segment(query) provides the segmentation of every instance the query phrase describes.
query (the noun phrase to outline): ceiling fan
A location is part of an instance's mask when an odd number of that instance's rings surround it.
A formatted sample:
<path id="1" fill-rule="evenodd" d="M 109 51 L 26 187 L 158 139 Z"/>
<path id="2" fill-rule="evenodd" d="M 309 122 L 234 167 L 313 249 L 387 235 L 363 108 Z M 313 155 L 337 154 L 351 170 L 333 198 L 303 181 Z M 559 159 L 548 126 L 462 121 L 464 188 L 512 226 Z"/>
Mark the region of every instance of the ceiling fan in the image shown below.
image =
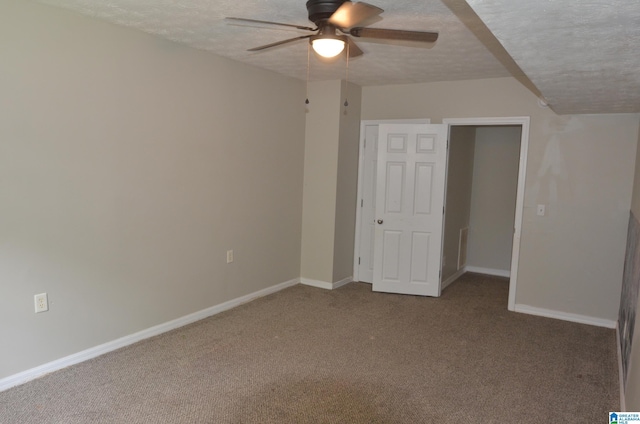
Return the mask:
<path id="1" fill-rule="evenodd" d="M 306 4 L 309 20 L 315 24 L 315 28 L 311 27 L 259 20 L 233 17 L 226 18 L 232 20 L 290 27 L 312 32 L 312 34 L 292 38 L 249 49 L 247 51 L 257 51 L 304 39 L 308 39 L 315 52 L 324 57 L 329 58 L 336 57 L 347 47 L 348 57 L 361 56 L 363 52 L 352 39 L 352 37 L 404 41 L 412 41 L 432 43 L 438 39 L 438 32 L 413 31 L 392 29 L 366 28 L 366 22 L 377 17 L 382 13 L 383 9 L 364 2 L 354 2 L 343 0 L 308 0 Z"/>

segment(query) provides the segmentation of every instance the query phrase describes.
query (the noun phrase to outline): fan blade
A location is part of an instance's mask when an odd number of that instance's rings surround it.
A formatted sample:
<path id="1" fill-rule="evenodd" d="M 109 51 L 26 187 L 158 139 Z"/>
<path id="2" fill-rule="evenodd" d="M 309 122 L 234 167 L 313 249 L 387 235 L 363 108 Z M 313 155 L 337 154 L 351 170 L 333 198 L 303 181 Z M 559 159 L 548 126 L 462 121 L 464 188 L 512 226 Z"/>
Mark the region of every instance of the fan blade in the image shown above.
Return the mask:
<path id="1" fill-rule="evenodd" d="M 347 37 L 348 47 L 349 58 L 360 56 L 364 53 L 350 37 Z"/>
<path id="2" fill-rule="evenodd" d="M 352 28 L 349 32 L 352 36 L 357 37 L 382 39 L 425 42 L 435 42 L 438 38 L 438 33 L 434 32 L 429 32 L 413 31 L 389 29 L 373 28 L 367 28 L 360 27 L 356 28 Z"/>
<path id="3" fill-rule="evenodd" d="M 333 13 L 329 19 L 329 23 L 330 23 L 340 28 L 350 28 L 366 20 L 381 14 L 384 10 L 364 2 L 360 2 L 354 3 L 350 1 L 346 1 Z"/>
<path id="4" fill-rule="evenodd" d="M 319 28 L 313 28 L 309 27 L 290 24 L 281 23 L 268 21 L 258 20 L 242 18 L 232 17 L 227 17 L 224 19 L 245 22 L 258 23 L 274 25 L 282 26 L 291 27 L 303 30 L 315 31 Z"/>
<path id="5" fill-rule="evenodd" d="M 304 36 L 301 36 L 276 42 L 269 44 L 249 49 L 246 51 L 257 51 L 262 50 L 280 45 L 291 42 L 296 41 L 302 39 L 309 38 L 313 35 L 308 35 Z"/>

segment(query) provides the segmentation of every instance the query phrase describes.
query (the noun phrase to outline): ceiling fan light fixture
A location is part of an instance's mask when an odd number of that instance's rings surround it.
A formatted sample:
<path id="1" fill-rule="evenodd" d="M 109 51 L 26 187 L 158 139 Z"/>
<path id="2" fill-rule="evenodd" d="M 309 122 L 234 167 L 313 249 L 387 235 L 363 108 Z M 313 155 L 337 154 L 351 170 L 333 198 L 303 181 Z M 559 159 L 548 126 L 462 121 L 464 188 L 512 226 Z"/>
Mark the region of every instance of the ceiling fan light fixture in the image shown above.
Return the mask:
<path id="1" fill-rule="evenodd" d="M 405 42 L 415 42 L 434 43 L 438 38 L 438 32 L 417 31 L 381 28 L 370 28 L 366 26 L 372 23 L 374 18 L 379 19 L 383 9 L 361 1 L 341 0 L 307 0 L 306 5 L 309 20 L 315 24 L 315 28 L 306 26 L 252 19 L 228 17 L 230 20 L 290 27 L 315 33 L 291 38 L 248 49 L 253 52 L 275 47 L 305 39 L 309 41 L 308 52 L 312 48 L 318 56 L 331 59 L 336 57 L 346 50 L 347 59 L 360 56 L 364 53 L 357 45 L 352 38 L 369 38 Z"/>
<path id="2" fill-rule="evenodd" d="M 319 38 L 314 38 L 310 41 L 315 52 L 321 56 L 327 58 L 332 58 L 337 56 L 344 50 L 345 46 L 345 42 L 342 38 L 324 37 L 317 37 Z"/>

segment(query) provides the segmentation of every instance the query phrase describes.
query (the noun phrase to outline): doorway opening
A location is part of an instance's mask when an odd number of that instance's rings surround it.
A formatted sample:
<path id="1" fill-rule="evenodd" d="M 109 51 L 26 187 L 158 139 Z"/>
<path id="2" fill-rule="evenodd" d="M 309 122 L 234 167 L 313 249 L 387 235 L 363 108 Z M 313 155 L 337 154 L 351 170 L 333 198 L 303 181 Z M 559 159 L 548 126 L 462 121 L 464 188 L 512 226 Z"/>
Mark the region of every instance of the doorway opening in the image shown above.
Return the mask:
<path id="1" fill-rule="evenodd" d="M 454 174 L 448 175 L 446 205 L 443 217 L 443 232 L 440 282 L 443 288 L 467 271 L 503 276 L 509 278 L 509 291 L 508 310 L 515 310 L 518 264 L 524 200 L 524 188 L 529 129 L 529 117 L 508 117 L 504 118 L 465 118 L 443 119 L 443 124 L 449 125 L 449 157 L 447 161 Z M 372 282 L 367 277 L 373 267 L 373 240 L 371 236 L 373 211 L 364 207 L 364 198 L 368 192 L 368 200 L 375 196 L 375 175 L 371 174 L 373 168 L 365 166 L 367 160 L 372 161 L 375 171 L 375 157 L 365 159 L 364 154 L 364 144 L 372 142 L 375 125 L 390 121 L 363 121 L 361 125 L 360 163 L 358 181 L 358 209 L 356 215 L 356 233 L 354 261 L 354 280 Z M 487 240 L 493 243 L 491 248 L 477 248 Z M 459 163 L 460 150 L 466 150 L 467 154 Z M 497 168 L 503 173 L 493 174 L 485 171 Z M 465 180 L 468 186 L 463 190 L 459 189 Z M 473 142 L 465 143 L 461 134 Z M 472 190 L 471 180 L 477 187 Z"/>
<path id="2" fill-rule="evenodd" d="M 463 269 L 505 276 L 509 276 L 509 288 L 508 309 L 514 312 L 517 289 L 517 282 L 524 200 L 530 117 L 509 117 L 505 118 L 467 118 L 443 119 L 443 123 L 449 125 L 451 135 L 452 128 L 461 127 L 475 128 L 475 145 L 480 146 L 481 164 L 476 163 L 482 168 L 491 167 L 502 168 L 503 175 L 509 175 L 512 180 L 515 176 L 515 200 L 513 196 L 513 181 L 500 181 L 500 172 L 488 177 L 486 171 L 482 181 L 473 181 L 482 185 L 476 193 L 478 200 L 476 209 L 485 208 L 475 216 L 477 222 L 482 222 L 487 212 L 496 211 L 499 216 L 486 220 L 482 225 L 489 221 L 498 230 L 493 241 L 501 253 L 497 256 L 491 257 L 493 252 L 489 252 L 479 253 L 482 249 L 471 246 L 472 242 L 479 245 L 492 237 L 491 230 L 478 229 L 474 232 L 470 220 L 467 254 L 467 264 Z M 503 205 L 515 202 L 514 207 L 492 208 L 493 195 Z M 505 256 L 510 256 L 507 273 L 505 267 L 498 264 L 506 264 Z M 517 146 L 518 136 L 513 134 L 519 130 L 519 146 Z M 500 162 L 500 155 L 505 155 Z M 507 225 L 512 222 L 512 229 Z M 512 232 L 511 238 L 507 233 Z M 509 240 L 511 245 L 509 250 Z"/>

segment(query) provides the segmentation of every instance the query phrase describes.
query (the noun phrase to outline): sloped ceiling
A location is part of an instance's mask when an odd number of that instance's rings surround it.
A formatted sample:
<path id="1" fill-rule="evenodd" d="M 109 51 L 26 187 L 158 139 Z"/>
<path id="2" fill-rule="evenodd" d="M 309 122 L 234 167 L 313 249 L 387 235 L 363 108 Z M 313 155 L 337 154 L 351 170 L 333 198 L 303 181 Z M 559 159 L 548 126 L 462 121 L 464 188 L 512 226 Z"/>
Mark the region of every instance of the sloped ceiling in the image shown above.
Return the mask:
<path id="1" fill-rule="evenodd" d="M 370 0 L 385 10 L 380 21 L 373 23 L 371 27 L 436 31 L 441 35 L 433 46 L 398 44 L 358 39 L 358 44 L 366 54 L 349 61 L 349 80 L 361 86 L 474 79 L 515 76 L 536 95 L 542 95 L 558 113 L 595 113 L 640 112 L 640 54 L 632 54 L 640 41 L 640 2 L 632 0 L 606 2 L 570 0 L 494 0 L 487 2 L 480 0 Z M 232 16 L 309 26 L 305 0 L 39 0 L 44 3 L 73 10 L 92 17 L 143 31 L 219 55 L 303 80 L 307 78 L 307 44 L 305 40 L 258 52 L 246 52 L 248 48 L 307 34 L 295 29 L 254 24 L 241 24 L 223 19 Z M 312 55 L 309 76 L 310 81 L 345 78 L 345 60 L 339 59 L 331 63 L 322 63 Z"/>
<path id="2" fill-rule="evenodd" d="M 640 0 L 535 0 L 467 0 L 470 5 L 539 90 L 557 113 L 589 113 L 640 112 Z"/>

